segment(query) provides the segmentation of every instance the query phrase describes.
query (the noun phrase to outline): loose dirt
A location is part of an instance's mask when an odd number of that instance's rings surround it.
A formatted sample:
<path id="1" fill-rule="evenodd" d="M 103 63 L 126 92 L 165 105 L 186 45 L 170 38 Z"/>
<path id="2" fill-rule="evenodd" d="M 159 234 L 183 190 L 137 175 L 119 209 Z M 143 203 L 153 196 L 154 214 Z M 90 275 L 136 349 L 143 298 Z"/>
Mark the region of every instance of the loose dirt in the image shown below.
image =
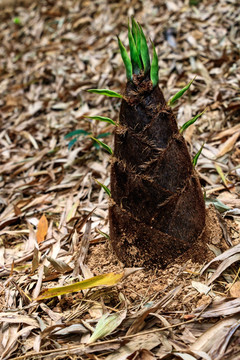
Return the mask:
<path id="1" fill-rule="evenodd" d="M 152 301 L 172 289 L 180 285 L 183 286 L 177 300 L 172 302 L 171 308 L 175 311 L 189 311 L 191 312 L 203 296 L 195 292 L 189 292 L 192 280 L 199 279 L 199 273 L 203 265 L 215 256 L 213 252 L 209 249 L 208 245 L 214 245 L 223 250 L 227 247 L 219 221 L 217 213 L 214 207 L 210 206 L 207 210 L 206 223 L 206 228 L 202 237 L 197 243 L 173 264 L 171 264 L 165 269 L 142 269 L 126 278 L 120 286 L 121 290 L 129 303 L 133 306 L 142 302 Z M 125 265 L 121 263 L 113 252 L 110 244 L 107 240 L 106 242 L 90 246 L 87 264 L 94 275 L 98 275 L 110 272 L 122 272 Z"/>

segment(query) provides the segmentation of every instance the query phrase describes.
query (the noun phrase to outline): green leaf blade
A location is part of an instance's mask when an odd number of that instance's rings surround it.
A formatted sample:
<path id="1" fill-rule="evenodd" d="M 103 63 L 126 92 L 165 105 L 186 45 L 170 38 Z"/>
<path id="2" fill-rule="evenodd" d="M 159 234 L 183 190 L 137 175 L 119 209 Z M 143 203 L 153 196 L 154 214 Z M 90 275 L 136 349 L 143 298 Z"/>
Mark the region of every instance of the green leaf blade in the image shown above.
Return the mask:
<path id="1" fill-rule="evenodd" d="M 130 28 L 130 25 L 128 25 L 128 35 L 130 51 L 131 60 L 133 73 L 135 74 L 139 74 L 142 68 L 142 66 L 140 58 L 138 54 L 137 48 L 134 40 L 132 32 Z"/>
<path id="2" fill-rule="evenodd" d="M 87 92 L 94 93 L 107 96 L 110 97 L 122 98 L 124 97 L 120 94 L 111 90 L 107 89 L 90 89 L 86 91 L 89 91 Z"/>
<path id="3" fill-rule="evenodd" d="M 78 137 L 73 138 L 69 143 L 68 146 L 68 150 L 70 150 L 77 141 L 78 139 Z"/>
<path id="4" fill-rule="evenodd" d="M 150 59 L 148 47 L 145 35 L 144 34 L 142 28 L 139 23 L 140 35 L 140 40 L 141 58 L 143 63 L 144 69 L 144 73 L 146 74 L 149 72 L 150 68 Z"/>
<path id="5" fill-rule="evenodd" d="M 113 120 L 107 117 L 99 116 L 86 116 L 86 118 L 87 118 L 100 121 L 106 122 L 111 124 L 115 126 L 118 126 L 118 124 Z"/>
<path id="6" fill-rule="evenodd" d="M 104 148 L 104 149 L 110 153 L 111 156 L 113 154 L 113 150 L 109 146 L 98 139 L 94 137 L 90 136 L 90 137 L 93 141 L 97 142 L 97 144 Z"/>
<path id="7" fill-rule="evenodd" d="M 111 192 L 109 188 L 105 185 L 98 181 L 98 180 L 94 178 L 95 182 L 103 188 L 103 189 L 110 198 L 111 196 Z"/>
<path id="8" fill-rule="evenodd" d="M 135 43 L 139 57 L 141 56 L 141 39 L 140 30 L 138 25 L 134 18 L 132 16 L 132 32 Z"/>
<path id="9" fill-rule="evenodd" d="M 194 168 L 197 164 L 197 162 L 200 155 L 202 151 L 205 144 L 206 143 L 203 143 L 199 151 L 197 152 L 192 161 Z"/>
<path id="10" fill-rule="evenodd" d="M 193 79 L 183 88 L 178 92 L 168 101 L 168 105 L 170 106 L 174 106 L 173 105 L 178 99 L 182 97 L 184 93 L 188 90 L 195 79 L 195 76 L 194 79 Z"/>
<path id="11" fill-rule="evenodd" d="M 14 24 L 19 25 L 19 26 L 22 25 L 21 20 L 19 17 L 14 17 L 13 20 Z"/>
<path id="12" fill-rule="evenodd" d="M 204 110 L 204 111 L 199 114 L 198 114 L 190 120 L 184 123 L 180 129 L 179 132 L 182 133 L 191 125 L 194 124 L 199 117 L 203 115 L 202 114 L 207 110 Z"/>
<path id="13" fill-rule="evenodd" d="M 104 237 L 109 240 L 110 238 L 110 237 L 107 233 L 103 232 L 99 229 L 96 229 L 97 232 Z"/>
<path id="14" fill-rule="evenodd" d="M 153 57 L 151 66 L 150 71 L 150 76 L 153 86 L 153 87 L 157 86 L 158 82 L 158 74 L 159 68 L 158 63 L 158 59 L 155 47 L 152 42 L 153 52 Z"/>
<path id="15" fill-rule="evenodd" d="M 105 133 L 102 133 L 96 136 L 97 139 L 102 138 L 108 137 L 108 136 L 112 134 L 109 132 Z"/>
<path id="16" fill-rule="evenodd" d="M 90 133 L 82 129 L 77 129 L 79 130 L 75 130 L 65 135 L 64 138 L 67 139 L 72 137 L 78 135 L 78 136 L 83 135 L 85 136 L 90 134 Z"/>
<path id="17" fill-rule="evenodd" d="M 132 64 L 130 59 L 127 53 L 127 51 L 126 49 L 119 38 L 118 36 L 118 43 L 122 59 L 125 66 L 127 79 L 130 81 L 131 79 L 132 81 Z"/>

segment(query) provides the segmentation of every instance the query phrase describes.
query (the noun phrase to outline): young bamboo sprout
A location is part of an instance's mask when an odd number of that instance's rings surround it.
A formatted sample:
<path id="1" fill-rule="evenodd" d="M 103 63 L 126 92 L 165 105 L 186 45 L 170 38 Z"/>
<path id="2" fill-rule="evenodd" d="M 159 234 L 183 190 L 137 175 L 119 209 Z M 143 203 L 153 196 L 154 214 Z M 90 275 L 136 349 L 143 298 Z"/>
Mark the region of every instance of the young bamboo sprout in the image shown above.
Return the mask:
<path id="1" fill-rule="evenodd" d="M 112 246 L 118 257 L 126 266 L 158 266 L 164 268 L 189 249 L 197 242 L 203 231 L 205 224 L 205 204 L 199 180 L 182 134 L 183 130 L 179 131 L 175 117 L 170 106 L 190 87 L 190 83 L 167 104 L 158 85 L 158 62 L 156 50 L 153 45 L 153 53 L 151 65 L 146 39 L 141 28 L 133 19 L 132 28 L 128 28 L 128 34 L 130 50 L 130 59 L 123 44 L 118 40 L 120 50 L 126 70 L 128 80 L 122 98 L 119 121 L 119 126 L 115 127 L 115 141 L 111 169 L 111 194 L 109 210 L 110 236 Z"/>

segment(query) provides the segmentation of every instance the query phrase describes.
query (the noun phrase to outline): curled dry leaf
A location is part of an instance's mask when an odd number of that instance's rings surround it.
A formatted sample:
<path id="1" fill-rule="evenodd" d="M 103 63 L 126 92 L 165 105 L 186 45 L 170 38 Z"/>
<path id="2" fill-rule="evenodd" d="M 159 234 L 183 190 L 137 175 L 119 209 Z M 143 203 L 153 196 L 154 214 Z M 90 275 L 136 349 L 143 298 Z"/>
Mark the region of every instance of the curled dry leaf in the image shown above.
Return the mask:
<path id="1" fill-rule="evenodd" d="M 225 270 L 234 263 L 240 260 L 240 246 L 239 244 L 227 250 L 223 253 L 218 256 L 205 265 L 201 271 L 201 275 L 213 262 L 219 261 L 223 261 L 222 262 L 215 271 L 209 280 L 207 284 L 208 285 L 209 285 L 220 276 L 223 272 Z"/>
<path id="2" fill-rule="evenodd" d="M 210 303 L 209 306 L 203 305 L 198 308 L 194 311 L 195 315 L 201 315 L 202 318 L 210 318 L 215 317 L 213 318 L 236 314 L 240 312 L 240 298 L 233 299 L 229 298 L 223 298 L 219 300 L 216 300 Z"/>
<path id="3" fill-rule="evenodd" d="M 228 343 L 230 339 L 229 334 L 233 335 L 232 333 L 232 329 L 240 325 L 240 317 L 234 317 L 229 318 L 225 319 L 219 321 L 202 335 L 198 338 L 196 342 L 190 346 L 190 350 L 199 350 L 207 352 L 212 358 L 216 359 L 221 352 L 221 347 Z"/>

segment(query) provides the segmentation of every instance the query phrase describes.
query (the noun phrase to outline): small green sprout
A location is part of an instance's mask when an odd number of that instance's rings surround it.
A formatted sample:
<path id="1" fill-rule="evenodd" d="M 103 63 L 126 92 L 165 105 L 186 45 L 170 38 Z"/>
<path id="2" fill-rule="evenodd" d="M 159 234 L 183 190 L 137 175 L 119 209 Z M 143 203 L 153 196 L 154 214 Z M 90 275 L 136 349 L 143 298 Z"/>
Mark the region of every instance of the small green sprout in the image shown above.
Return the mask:
<path id="1" fill-rule="evenodd" d="M 109 146 L 98 139 L 92 136 L 89 136 L 90 138 L 102 147 L 107 151 L 108 151 L 111 156 L 113 154 L 113 150 Z"/>
<path id="2" fill-rule="evenodd" d="M 183 95 L 190 87 L 194 80 L 195 80 L 196 76 L 188 83 L 188 84 L 173 96 L 168 102 L 169 107 L 170 106 L 174 106 L 173 105 L 179 98 L 183 96 Z"/>
<path id="3" fill-rule="evenodd" d="M 132 32 L 133 36 L 137 49 L 137 51 L 140 58 L 141 56 L 141 39 L 140 30 L 139 26 L 133 17 L 132 18 Z"/>
<path id="4" fill-rule="evenodd" d="M 105 185 L 98 181 L 97 179 L 93 178 L 96 183 L 102 187 L 105 192 L 106 192 L 109 197 L 111 197 L 111 192 L 109 188 Z"/>
<path id="5" fill-rule="evenodd" d="M 186 130 L 189 126 L 196 122 L 196 120 L 207 110 L 205 109 L 204 111 L 199 114 L 198 114 L 190 120 L 183 124 L 179 131 L 181 133 Z"/>
<path id="6" fill-rule="evenodd" d="M 197 162 L 200 155 L 202 151 L 205 144 L 206 143 L 203 143 L 199 151 L 197 152 L 192 161 L 194 168 L 197 164 Z"/>
<path id="7" fill-rule="evenodd" d="M 75 130 L 65 135 L 64 139 L 68 139 L 72 137 L 74 138 L 69 142 L 68 146 L 68 150 L 69 148 L 70 150 L 77 141 L 80 136 L 91 137 L 89 136 L 93 134 L 92 133 L 84 130 L 82 129 L 77 129 L 79 130 Z M 106 133 L 102 133 L 96 136 L 97 140 L 99 138 L 103 138 L 108 136 L 111 134 L 108 132 Z M 95 141 L 93 139 L 93 144 L 95 148 L 99 148 L 99 144 Z"/>
<path id="8" fill-rule="evenodd" d="M 137 49 L 133 36 L 132 32 L 130 28 L 130 26 L 128 23 L 128 35 L 130 51 L 131 60 L 133 72 L 135 74 L 139 74 L 142 68 L 142 66 L 139 54 L 138 53 Z"/>
<path id="9" fill-rule="evenodd" d="M 107 89 L 90 89 L 86 91 L 89 91 L 87 92 L 94 93 L 107 96 L 110 97 L 122 98 L 124 97 L 120 94 L 111 90 Z"/>
<path id="10" fill-rule="evenodd" d="M 132 16 L 132 28 L 130 28 L 130 24 L 128 22 L 128 34 L 130 53 L 130 59 L 126 49 L 118 37 L 118 43 L 122 58 L 126 69 L 127 79 L 131 82 L 133 74 L 139 75 L 144 69 L 144 75 L 149 75 L 150 71 L 150 77 L 154 88 L 158 83 L 158 70 L 159 72 L 157 53 L 153 44 L 153 54 L 152 65 L 150 61 L 149 51 L 146 38 L 140 24 L 136 22 Z"/>
<path id="11" fill-rule="evenodd" d="M 150 72 L 150 77 L 154 88 L 158 83 L 158 71 L 159 73 L 158 59 L 155 47 L 152 42 L 153 52 L 153 57 Z"/>
<path id="12" fill-rule="evenodd" d="M 119 38 L 120 37 L 116 37 L 118 38 L 118 43 L 120 51 L 122 58 L 123 61 L 126 69 L 126 72 L 127 78 L 129 81 L 132 80 L 132 64 L 130 59 L 127 53 L 127 51 L 126 49 Z"/>
<path id="13" fill-rule="evenodd" d="M 22 25 L 21 20 L 19 17 L 14 17 L 13 20 L 14 24 L 21 26 Z"/>
<path id="14" fill-rule="evenodd" d="M 113 120 L 107 117 L 99 116 L 85 116 L 85 118 L 87 118 L 100 121 L 106 122 L 111 124 L 115 126 L 118 126 L 118 124 Z"/>
<path id="15" fill-rule="evenodd" d="M 139 23 L 140 35 L 140 41 L 141 47 L 140 45 L 141 53 L 141 58 L 143 63 L 144 69 L 144 73 L 146 74 L 149 72 L 150 68 L 150 60 L 148 47 L 147 43 L 146 38 L 140 25 Z"/>

